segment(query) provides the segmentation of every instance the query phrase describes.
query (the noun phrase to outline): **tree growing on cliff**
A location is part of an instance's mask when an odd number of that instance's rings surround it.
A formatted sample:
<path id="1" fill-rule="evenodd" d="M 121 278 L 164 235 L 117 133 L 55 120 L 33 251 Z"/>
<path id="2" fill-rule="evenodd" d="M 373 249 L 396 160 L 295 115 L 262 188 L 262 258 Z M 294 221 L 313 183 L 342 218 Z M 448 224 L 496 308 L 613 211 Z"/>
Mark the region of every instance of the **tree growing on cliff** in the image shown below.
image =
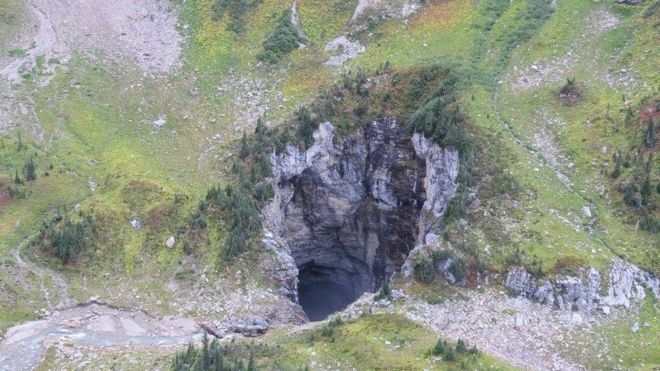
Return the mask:
<path id="1" fill-rule="evenodd" d="M 383 299 L 390 298 L 391 294 L 391 290 L 389 285 L 388 280 L 385 280 L 376 296 L 374 297 L 374 301 L 378 301 Z"/>

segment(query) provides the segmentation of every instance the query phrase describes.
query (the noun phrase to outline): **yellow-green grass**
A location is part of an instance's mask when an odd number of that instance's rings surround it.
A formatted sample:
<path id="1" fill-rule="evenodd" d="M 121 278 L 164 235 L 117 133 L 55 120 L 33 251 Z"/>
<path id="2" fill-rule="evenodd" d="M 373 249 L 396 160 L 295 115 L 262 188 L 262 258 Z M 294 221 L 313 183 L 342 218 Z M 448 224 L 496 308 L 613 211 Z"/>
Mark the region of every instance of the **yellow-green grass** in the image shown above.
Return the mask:
<path id="1" fill-rule="evenodd" d="M 640 25 L 634 16 L 620 16 L 620 24 L 607 33 L 596 33 L 568 31 L 563 34 L 559 31 L 587 27 L 594 16 L 596 10 L 617 14 L 611 5 L 579 5 L 559 2 L 558 12 L 530 42 L 515 51 L 512 58 L 518 67 L 528 68 L 531 64 L 561 58 L 571 45 L 582 45 L 571 52 L 576 65 L 567 64 L 559 82 L 555 82 L 524 91 L 509 88 L 511 84 L 505 84 L 497 104 L 510 123 L 514 133 L 528 145 L 532 144 L 535 135 L 543 128 L 555 143 L 559 152 L 568 156 L 568 160 L 559 166 L 559 170 L 569 177 L 576 191 L 595 204 L 600 212 L 596 226 L 599 231 L 598 236 L 604 240 L 617 255 L 626 256 L 639 265 L 657 272 L 659 268 L 649 253 L 658 249 L 657 236 L 637 229 L 636 225 L 624 223 L 618 194 L 605 194 L 609 187 L 609 177 L 601 172 L 605 163 L 611 162 L 612 154 L 618 150 L 627 151 L 633 143 L 631 126 L 638 123 L 625 123 L 625 108 L 622 95 L 636 103 L 652 91 L 650 86 L 610 88 L 602 79 L 611 70 L 628 69 L 635 79 L 658 64 L 648 58 L 625 58 L 626 53 L 639 52 L 639 46 L 647 35 L 649 26 Z M 557 99 L 554 93 L 568 77 L 574 77 L 584 88 L 583 100 L 576 105 L 568 106 Z M 574 43 L 586 33 L 591 39 Z M 643 81 L 648 82 L 658 79 L 647 77 Z M 509 74 L 516 76 L 512 69 Z"/>
<path id="2" fill-rule="evenodd" d="M 555 172 L 544 166 L 541 160 L 527 151 L 524 147 L 512 142 L 512 136 L 503 126 L 488 99 L 489 93 L 483 88 L 475 87 L 470 93 L 476 97 L 468 102 L 468 107 L 480 130 L 492 132 L 500 139 L 504 149 L 510 153 L 516 162 L 511 164 L 508 169 L 521 186 L 523 192 L 521 199 L 522 210 L 517 210 L 517 216 L 509 215 L 513 220 L 509 227 L 512 241 L 530 256 L 542 259 L 544 270 L 550 270 L 558 259 L 565 256 L 577 256 L 586 259 L 590 264 L 599 268 L 605 268 L 613 255 L 585 230 L 582 217 L 582 207 L 587 206 L 587 202 L 566 187 L 557 177 Z M 492 253 L 494 260 L 503 263 L 514 245 L 503 246 L 504 251 L 496 251 Z"/>
<path id="3" fill-rule="evenodd" d="M 427 6 L 418 14 L 413 17 L 408 25 L 398 21 L 390 21 L 383 24 L 379 29 L 379 37 L 369 41 L 367 50 L 349 63 L 348 66 L 353 69 L 362 68 L 369 70 L 373 70 L 388 61 L 395 67 L 403 67 L 422 64 L 432 64 L 440 61 L 442 57 L 450 57 L 455 60 L 463 58 L 469 58 L 472 50 L 470 46 L 477 33 L 471 25 L 476 16 L 472 2 L 467 0 L 433 2 Z"/>
<path id="4" fill-rule="evenodd" d="M 583 365 L 589 368 L 599 369 L 622 368 L 626 369 L 653 370 L 660 366 L 660 344 L 657 340 L 657 335 L 660 330 L 660 316 L 658 316 L 657 301 L 652 293 L 648 292 L 645 300 L 637 307 L 633 307 L 630 313 L 622 313 L 618 318 L 611 322 L 596 326 L 591 331 L 579 333 L 577 341 L 583 344 L 589 344 L 585 347 L 572 347 L 568 343 L 563 351 L 567 356 L 579 359 Z"/>
<path id="5" fill-rule="evenodd" d="M 364 316 L 339 325 L 335 328 L 332 337 L 321 337 L 321 324 L 307 330 L 298 330 L 287 327 L 273 329 L 267 335 L 255 340 L 242 339 L 231 343 L 221 342 L 231 352 L 227 357 L 239 356 L 247 362 L 248 354 L 253 354 L 255 364 L 258 369 L 283 369 L 287 370 L 308 369 L 363 370 L 382 369 L 405 370 L 451 370 L 463 368 L 478 370 L 509 370 L 514 368 L 482 353 L 475 355 L 457 355 L 456 360 L 450 363 L 430 353 L 438 338 L 434 334 L 417 324 L 399 315 L 391 314 L 378 314 Z M 118 348 L 108 349 L 95 355 L 94 366 L 122 368 L 130 367 L 167 368 L 172 363 L 176 352 L 185 351 L 185 347 L 148 347 Z M 57 359 L 54 348 L 48 352 L 39 369 L 47 369 L 56 365 L 66 369 L 80 366 L 65 358 L 61 360 Z M 83 349 L 84 358 L 88 356 Z M 199 348 L 198 341 L 195 345 Z"/>
<path id="6" fill-rule="evenodd" d="M 317 0 L 303 0 L 297 2 L 299 16 L 302 28 L 306 36 L 313 46 L 322 48 L 325 44 L 340 34 L 347 27 L 358 2 L 357 0 L 333 0 L 329 1 Z"/>
<path id="7" fill-rule="evenodd" d="M 289 329 L 276 330 L 261 340 L 266 344 L 276 344 L 283 349 L 278 363 L 292 367 L 303 367 L 315 364 L 312 368 L 325 366 L 335 369 L 398 369 L 413 370 L 434 369 L 441 370 L 458 368 L 462 364 L 471 369 L 510 369 L 506 365 L 488 356 L 481 354 L 475 357 L 461 355 L 455 362 L 448 362 L 432 355 L 431 350 L 438 339 L 433 333 L 421 326 L 399 315 L 391 314 L 376 314 L 361 317 L 336 326 L 331 335 L 323 336 L 323 323 L 312 329 L 291 333 Z"/>

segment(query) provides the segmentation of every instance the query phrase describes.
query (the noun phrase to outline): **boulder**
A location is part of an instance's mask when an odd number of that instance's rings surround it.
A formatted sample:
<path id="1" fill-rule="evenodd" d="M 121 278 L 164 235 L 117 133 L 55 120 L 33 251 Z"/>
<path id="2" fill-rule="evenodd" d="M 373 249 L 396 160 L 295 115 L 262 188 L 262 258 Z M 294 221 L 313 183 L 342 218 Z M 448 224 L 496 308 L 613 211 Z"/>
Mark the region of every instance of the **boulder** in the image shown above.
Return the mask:
<path id="1" fill-rule="evenodd" d="M 616 258 L 612 264 L 608 273 L 608 287 L 602 287 L 601 273 L 594 268 L 580 268 L 577 276 L 559 275 L 551 280 L 546 278 L 538 279 L 531 275 L 523 267 L 515 267 L 510 269 L 503 284 L 513 295 L 519 295 L 562 310 L 578 310 L 584 312 L 594 312 L 598 310 L 605 314 L 611 313 L 611 307 L 620 307 L 629 308 L 632 301 L 640 301 L 645 298 L 647 289 L 657 298 L 660 294 L 660 279 L 632 264 Z"/>
<path id="2" fill-rule="evenodd" d="M 247 317 L 236 318 L 232 318 L 228 321 L 227 328 L 232 332 L 241 334 L 247 337 L 254 337 L 262 335 L 271 327 L 269 321 L 261 317 L 255 316 L 245 316 Z"/>

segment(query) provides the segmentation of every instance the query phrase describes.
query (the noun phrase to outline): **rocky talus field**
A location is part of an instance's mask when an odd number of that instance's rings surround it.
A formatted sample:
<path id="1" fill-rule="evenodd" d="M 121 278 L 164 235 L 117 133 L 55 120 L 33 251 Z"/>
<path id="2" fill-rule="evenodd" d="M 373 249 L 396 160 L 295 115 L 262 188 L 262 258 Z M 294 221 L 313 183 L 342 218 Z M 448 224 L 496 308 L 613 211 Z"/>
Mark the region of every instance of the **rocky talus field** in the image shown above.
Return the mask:
<path id="1" fill-rule="evenodd" d="M 657 370 L 660 363 L 660 0 L 0 0 L 0 371 L 43 370 L 582 370 Z"/>

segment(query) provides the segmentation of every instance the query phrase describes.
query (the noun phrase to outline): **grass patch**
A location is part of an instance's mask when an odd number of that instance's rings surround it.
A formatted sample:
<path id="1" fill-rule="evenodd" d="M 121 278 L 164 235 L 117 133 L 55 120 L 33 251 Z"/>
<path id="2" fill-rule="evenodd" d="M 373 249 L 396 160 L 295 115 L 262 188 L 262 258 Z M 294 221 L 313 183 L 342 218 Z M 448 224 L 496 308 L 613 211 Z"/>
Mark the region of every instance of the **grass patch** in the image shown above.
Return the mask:
<path id="1" fill-rule="evenodd" d="M 435 369 L 444 370 L 463 365 L 471 369 L 508 369 L 505 365 L 489 357 L 481 355 L 469 360 L 465 360 L 454 365 L 440 360 L 430 355 L 430 351 L 437 342 L 437 338 L 423 327 L 401 316 L 392 314 L 365 315 L 357 319 L 338 323 L 333 326 L 332 334 L 324 337 L 323 333 L 327 326 L 294 334 L 276 333 L 267 336 L 267 340 L 281 345 L 283 351 L 281 364 L 299 368 L 304 367 L 311 361 L 310 352 L 315 354 L 313 359 L 315 363 L 338 369 L 405 369 L 410 370 Z"/>

